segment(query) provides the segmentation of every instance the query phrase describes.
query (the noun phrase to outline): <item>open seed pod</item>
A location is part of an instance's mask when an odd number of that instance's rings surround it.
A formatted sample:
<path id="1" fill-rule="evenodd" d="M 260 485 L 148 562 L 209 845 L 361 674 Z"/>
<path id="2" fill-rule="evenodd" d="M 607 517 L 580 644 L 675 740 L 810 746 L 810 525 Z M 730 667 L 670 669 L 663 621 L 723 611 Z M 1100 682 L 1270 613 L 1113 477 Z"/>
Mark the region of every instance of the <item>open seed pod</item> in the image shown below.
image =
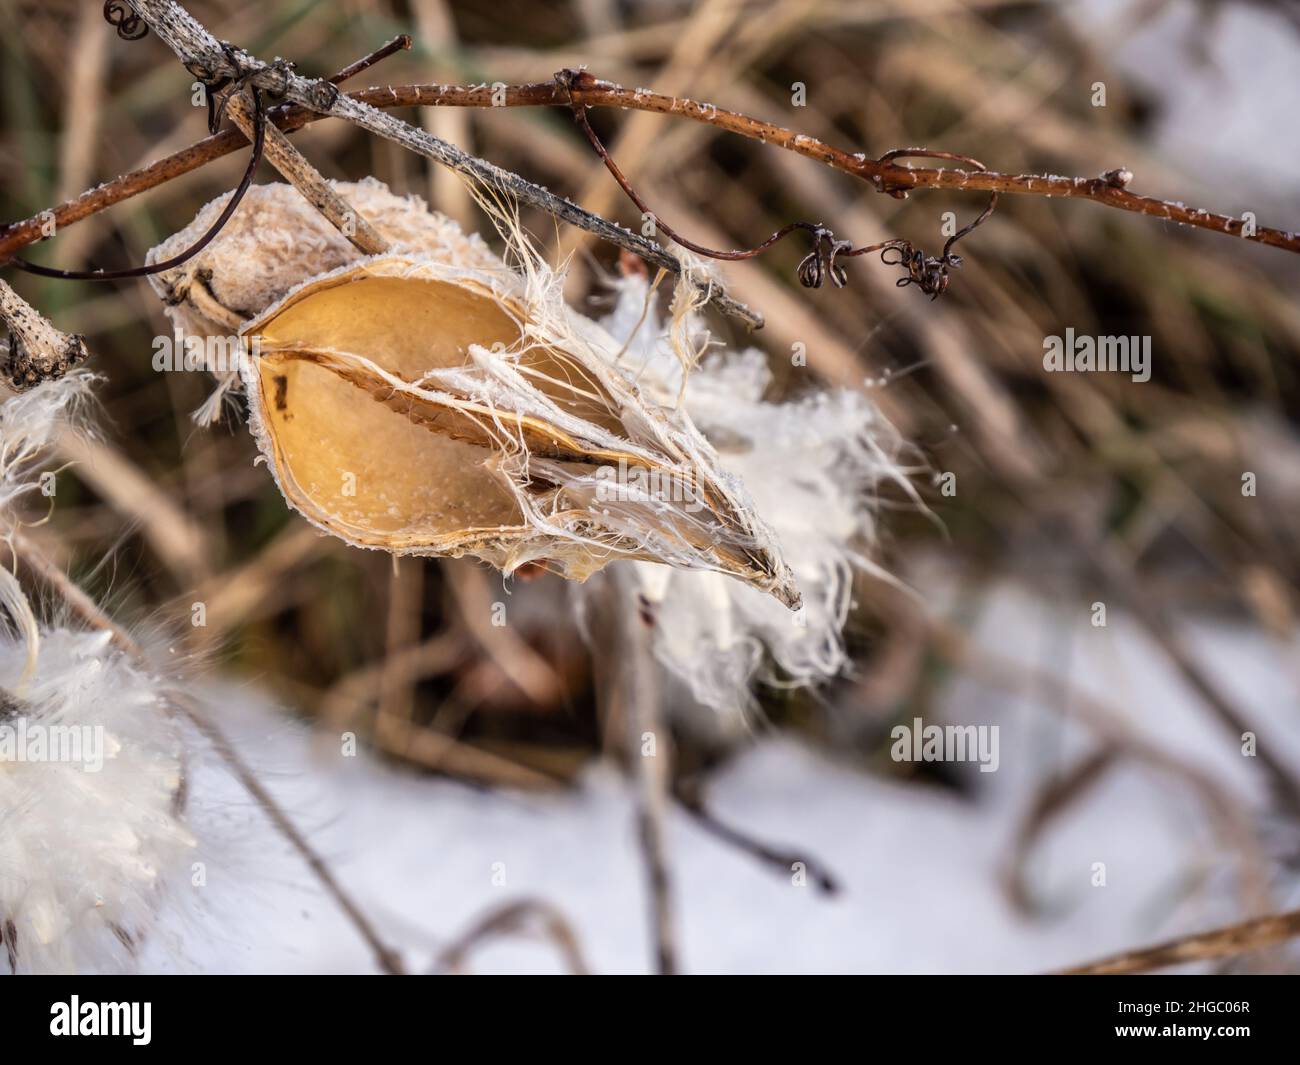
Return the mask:
<path id="1" fill-rule="evenodd" d="M 181 338 L 232 338 L 245 321 L 310 277 L 362 259 L 363 255 L 292 186 L 279 182 L 253 186 L 213 243 L 181 265 L 147 277 Z M 397 196 L 373 177 L 358 181 L 329 183 L 395 251 L 409 252 L 485 269 L 500 267 L 500 261 L 477 235 L 464 232 L 455 221 L 428 209 L 418 197 Z M 229 192 L 204 206 L 190 224 L 148 252 L 147 263 L 165 261 L 191 247 L 213 224 L 232 196 Z M 221 416 L 225 393 L 240 382 L 238 374 L 220 365 L 209 365 L 220 385 L 195 415 L 200 425 L 209 425 Z"/>
<path id="2" fill-rule="evenodd" d="M 356 261 L 363 257 L 293 186 L 280 182 L 252 186 L 237 211 L 210 245 L 178 267 L 147 277 L 173 322 L 187 335 L 204 336 L 234 334 L 245 321 L 309 277 Z M 482 240 L 442 214 L 430 211 L 419 198 L 398 196 L 372 177 L 356 182 L 330 181 L 331 188 L 349 203 L 396 251 L 416 251 L 420 254 L 488 269 L 501 263 Z M 192 246 L 211 227 L 232 196 L 228 192 L 204 206 L 190 224 L 152 249 L 145 258 L 150 264 L 166 260 Z"/>
<path id="3" fill-rule="evenodd" d="M 484 269 L 394 253 L 361 261 L 311 279 L 248 322 L 240 332 L 249 355 L 242 367 L 253 431 L 287 501 L 319 527 L 357 546 L 414 554 L 474 555 L 508 572 L 535 561 L 579 581 L 619 557 L 729 573 L 797 607 L 799 595 L 769 528 L 758 518 L 740 482 L 723 472 L 713 449 L 680 409 L 648 402 L 618 366 L 619 347 L 604 331 L 562 304 L 553 275 Z"/>

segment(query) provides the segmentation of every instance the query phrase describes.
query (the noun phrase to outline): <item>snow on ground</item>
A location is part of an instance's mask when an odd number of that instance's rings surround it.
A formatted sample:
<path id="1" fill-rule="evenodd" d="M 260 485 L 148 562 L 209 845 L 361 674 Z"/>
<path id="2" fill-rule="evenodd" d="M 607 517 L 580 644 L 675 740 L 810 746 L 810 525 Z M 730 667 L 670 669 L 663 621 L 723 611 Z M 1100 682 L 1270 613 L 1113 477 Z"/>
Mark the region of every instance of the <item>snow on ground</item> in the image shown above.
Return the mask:
<path id="1" fill-rule="evenodd" d="M 1074 719 L 963 680 L 949 687 L 941 710 L 952 721 L 1001 725 L 1001 766 L 995 774 L 971 773 L 974 799 L 922 784 L 870 775 L 786 738 L 761 738 L 713 780 L 710 802 L 718 815 L 770 843 L 803 848 L 840 877 L 842 894 L 827 899 L 712 838 L 683 816 L 672 818 L 671 839 L 685 968 L 697 972 L 1033 972 L 1237 918 L 1239 909 L 1221 881 L 1224 851 L 1206 831 L 1199 801 L 1182 786 L 1125 763 L 1055 827 L 1030 860 L 1029 887 L 1046 915 L 1034 921 L 1012 909 L 1000 884 L 1015 825 L 1034 789 L 1087 748 L 1089 738 Z M 649 969 L 644 896 L 630 798 L 612 769 L 595 766 L 573 793 L 542 797 L 483 791 L 398 770 L 362 755 L 346 760 L 269 706 L 254 690 L 224 688 L 216 696 L 217 713 L 383 932 L 417 970 L 477 917 L 513 898 L 543 898 L 567 914 L 594 971 L 639 972 Z M 1258 193 L 1293 198 L 1300 140 L 1288 135 L 1300 97 L 1294 29 L 1273 13 L 1248 5 L 1222 4 L 1218 26 L 1204 38 L 1212 64 L 1198 67 L 1188 46 L 1199 7 L 1182 1 L 1110 50 L 1125 71 L 1159 93 L 1166 106 L 1155 137 L 1158 150 L 1214 181 L 1248 159 Z M 200 764 L 193 784 L 208 827 L 207 887 L 186 892 L 189 913 L 149 944 L 144 966 L 172 971 L 373 972 L 365 946 L 225 773 Z M 1247 804 L 1263 795 L 1258 769 L 1134 627 L 1113 612 L 1105 630 L 1019 589 L 999 591 L 979 623 L 979 639 L 1006 656 L 1062 675 L 1117 707 L 1150 741 L 1216 774 Z M 1296 652 L 1254 631 L 1205 622 L 1187 633 L 1219 681 L 1247 709 L 1260 741 L 1300 768 L 1300 703 L 1297 699 Z M 562 968 L 550 945 L 516 938 L 493 941 L 471 956 L 476 971 L 549 972 Z M 1102 32 L 1133 0 L 1093 0 L 1070 10 Z M 1300 905 L 1295 884 L 1276 889 L 1278 906 Z M 1092 887 L 1093 862 L 1106 862 L 1107 886 Z M 504 863 L 505 885 L 493 886 L 494 864 Z"/>
<path id="2" fill-rule="evenodd" d="M 1083 751 L 1085 734 L 1052 711 L 959 681 L 950 687 L 944 710 L 948 720 L 1001 725 L 1001 765 L 996 773 L 971 772 L 974 797 L 897 777 L 874 776 L 786 738 L 760 738 L 714 779 L 709 795 L 716 814 L 766 841 L 808 854 L 837 874 L 843 890 L 828 898 L 715 839 L 682 815 L 670 824 L 684 967 L 691 972 L 1030 972 L 1057 967 L 1240 916 L 1233 898 L 1212 879 L 1223 858 L 1191 793 L 1130 764 L 1117 770 L 1051 832 L 1030 861 L 1030 885 L 1046 916 L 1026 919 L 1008 903 L 1000 881 L 1013 830 L 1032 788 Z M 650 967 L 642 880 L 630 797 L 613 769 L 595 765 L 573 792 L 544 796 L 482 790 L 397 769 L 368 757 L 340 758 L 337 746 L 290 722 L 247 687 L 217 692 L 215 711 L 387 938 L 417 970 L 482 914 L 514 898 L 543 898 L 570 920 L 593 971 L 639 973 Z M 189 913 L 149 943 L 143 964 L 148 971 L 345 973 L 374 971 L 366 947 L 241 792 L 218 768 L 197 765 L 193 790 L 205 824 L 207 886 L 184 892 Z M 1209 769 L 1250 802 L 1261 793 L 1256 769 L 1127 621 L 1112 614 L 1106 630 L 1062 620 L 1055 607 L 1013 587 L 1004 587 L 977 626 L 981 641 L 1040 668 L 1050 647 L 1062 672 L 1117 706 L 1155 742 Z M 1275 744 L 1300 766 L 1300 706 L 1286 662 L 1296 654 L 1258 635 L 1219 626 L 1197 629 L 1194 644 L 1258 724 L 1261 743 Z M 471 953 L 470 967 L 479 972 L 559 972 L 564 968 L 553 947 L 539 940 L 503 937 Z M 1093 862 L 1106 862 L 1107 886 L 1091 886 Z M 1200 894 L 1183 890 L 1206 873 L 1212 878 Z"/>

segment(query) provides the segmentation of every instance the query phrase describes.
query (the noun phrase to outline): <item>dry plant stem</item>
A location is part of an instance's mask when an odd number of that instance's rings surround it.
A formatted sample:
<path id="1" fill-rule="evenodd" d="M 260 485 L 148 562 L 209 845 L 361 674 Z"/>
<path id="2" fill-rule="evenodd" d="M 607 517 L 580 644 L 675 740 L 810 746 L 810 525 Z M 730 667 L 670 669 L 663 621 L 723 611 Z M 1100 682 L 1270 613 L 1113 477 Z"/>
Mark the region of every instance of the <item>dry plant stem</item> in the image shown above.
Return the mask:
<path id="1" fill-rule="evenodd" d="M 504 87 L 406 86 L 389 90 L 405 104 L 484 107 L 497 106 L 568 106 L 572 104 L 640 110 L 688 118 L 770 145 L 782 147 L 869 182 L 880 191 L 896 194 L 918 189 L 945 189 L 1085 199 L 1104 205 L 1217 232 L 1300 253 L 1300 234 L 1260 226 L 1247 235 L 1244 220 L 1129 192 L 1124 188 L 1132 174 L 1116 169 L 1094 179 L 1053 175 L 1017 175 L 986 171 L 910 167 L 879 161 L 833 147 L 813 137 L 743 114 L 681 97 L 671 97 L 645 89 L 632 89 L 579 72 L 564 71 L 553 82 Z"/>
<path id="2" fill-rule="evenodd" d="M 465 961 L 474 947 L 496 936 L 527 933 L 530 921 L 537 922 L 541 933 L 552 941 L 563 957 L 571 975 L 587 975 L 589 971 L 577 938 L 570 924 L 560 911 L 543 900 L 523 899 L 504 904 L 476 921 L 471 927 L 441 951 L 431 969 L 432 974 L 465 972 Z"/>
<path id="3" fill-rule="evenodd" d="M 548 661 L 508 627 L 495 626 L 491 622 L 493 596 L 486 570 L 465 560 L 446 560 L 442 568 L 444 578 L 455 600 L 458 613 L 467 632 L 510 682 L 539 707 L 555 706 L 563 697 L 564 682 Z"/>
<path id="4" fill-rule="evenodd" d="M 141 657 L 142 647 L 108 615 L 50 558 L 26 535 L 19 531 L 12 534 L 11 542 L 14 555 L 21 560 L 61 597 L 80 618 L 92 627 L 109 632 L 117 645 L 133 657 Z"/>
<path id="5" fill-rule="evenodd" d="M 1020 816 L 1005 874 L 1006 886 L 1012 900 L 1022 913 L 1041 917 L 1041 906 L 1030 886 L 1027 867 L 1028 857 L 1038 841 L 1044 837 L 1051 825 L 1084 800 L 1092 789 L 1096 788 L 1118 762 L 1123 752 L 1118 744 L 1105 742 L 1065 770 L 1053 774 L 1036 790 L 1027 808 Z"/>
<path id="6" fill-rule="evenodd" d="M 663 976 L 677 973 L 676 926 L 666 840 L 666 824 L 669 799 L 671 740 L 659 711 L 659 696 L 651 640 L 655 617 L 652 604 L 642 598 L 637 616 L 625 629 L 626 648 L 631 667 L 623 682 L 627 711 L 628 751 L 637 785 L 637 822 L 651 906 L 651 917 L 657 972 Z M 654 746 L 646 753 L 647 742 Z"/>
<path id="7" fill-rule="evenodd" d="M 400 955 L 385 944 L 374 927 L 352 898 L 341 886 L 324 860 L 312 847 L 234 748 L 221 730 L 200 709 L 182 698 L 173 698 L 173 704 L 208 741 L 268 817 L 279 832 L 298 852 L 330 896 L 352 922 L 369 946 L 379 967 L 388 975 L 404 975 Z"/>
<path id="8" fill-rule="evenodd" d="M 827 895 L 836 895 L 839 890 L 838 881 L 822 864 L 798 852 L 773 847 L 718 819 L 705 805 L 700 794 L 679 790 L 674 796 L 679 804 L 699 825 L 721 841 L 735 847 L 785 875 L 790 875 L 796 864 L 802 864 L 817 889 Z"/>
<path id="9" fill-rule="evenodd" d="M 284 133 L 269 123 L 265 127 L 264 156 L 302 195 L 316 209 L 363 254 L 370 255 L 387 251 L 389 246 L 367 221 L 336 192 L 316 169 L 288 140 Z M 256 120 L 249 102 L 241 96 L 234 96 L 229 103 L 226 111 L 246 138 L 252 139 Z"/>
<path id="10" fill-rule="evenodd" d="M 414 41 L 409 34 L 401 34 L 391 39 L 378 49 L 343 68 L 329 78 L 330 82 L 337 85 L 347 81 L 399 51 L 410 50 Z"/>
<path id="11" fill-rule="evenodd" d="M 714 105 L 599 82 L 573 91 L 573 99 L 587 106 L 640 109 L 692 119 L 806 156 L 885 188 L 983 190 L 1029 195 L 1083 199 L 1300 253 L 1300 234 L 1259 226 L 1253 235 L 1245 235 L 1243 220 L 1129 193 L 1112 178 L 1088 179 L 898 166 L 865 159 L 825 144 L 817 139 Z M 0 229 L 0 259 L 42 239 L 42 225 L 50 219 L 60 229 L 247 146 L 248 140 L 232 129 L 210 137 L 154 163 L 122 175 L 56 207 Z M 371 107 L 435 106 L 494 107 L 494 90 L 483 86 L 405 85 L 373 87 L 349 95 L 351 99 Z M 555 82 L 505 87 L 496 98 L 506 107 L 569 106 L 568 94 Z M 268 117 L 275 126 L 289 133 L 325 116 L 297 105 L 275 111 Z M 751 310 L 749 320 L 761 321 Z"/>
<path id="12" fill-rule="evenodd" d="M 1159 944 L 1151 947 L 1122 953 L 1087 964 L 1060 971 L 1059 975 L 1117 975 L 1141 973 L 1174 965 L 1229 957 L 1274 946 L 1300 935 L 1300 909 L 1254 919 Z"/>
<path id="13" fill-rule="evenodd" d="M 1133 567 L 1120 553 L 1107 543 L 1096 544 L 1084 529 L 1074 528 L 1075 539 L 1093 572 L 1110 594 L 1121 601 L 1159 647 L 1190 687 L 1194 689 L 1238 743 L 1246 733 L 1255 733 L 1248 719 L 1189 649 L 1162 612 L 1145 596 L 1134 590 L 1142 588 Z M 1300 817 L 1300 782 L 1294 769 L 1276 755 L 1270 745 L 1260 744 L 1256 752 L 1256 760 L 1270 777 L 1276 797 L 1293 817 Z"/>
<path id="14" fill-rule="evenodd" d="M 206 138 L 189 147 L 85 192 L 53 209 L 18 223 L 12 223 L 0 229 L 0 260 L 23 247 L 43 239 L 42 223 L 52 222 L 56 231 L 145 191 L 158 186 L 248 145 L 252 141 L 237 130 L 227 130 Z M 339 84 L 362 72 L 388 56 L 411 45 L 410 36 L 401 35 L 373 53 L 339 71 L 329 79 L 332 84 Z M 274 123 L 278 129 L 292 131 L 300 128 L 309 121 L 321 117 L 295 105 L 283 105 L 267 113 L 268 127 Z"/>
<path id="15" fill-rule="evenodd" d="M 88 353 L 83 337 L 61 332 L 29 305 L 4 281 L 0 279 L 0 319 L 8 329 L 10 336 L 8 364 L 4 371 L 16 389 L 23 389 L 48 379 L 61 377 L 85 359 Z"/>
<path id="16" fill-rule="evenodd" d="M 423 560 L 393 557 L 389 567 L 388 598 L 386 614 L 384 659 L 380 668 L 378 691 L 378 713 L 389 714 L 408 721 L 412 719 L 415 703 L 415 686 L 397 665 L 398 655 L 418 644 L 421 631 L 424 573 Z"/>
<path id="17" fill-rule="evenodd" d="M 312 111 L 345 120 L 523 203 L 543 210 L 559 220 L 584 229 L 678 275 L 683 271 L 683 262 L 658 245 L 589 212 L 575 204 L 383 112 L 358 99 L 341 94 L 330 82 L 305 78 L 281 68 L 272 67 L 237 49 L 228 54 L 208 31 L 173 0 L 132 0 L 133 8 L 191 72 L 200 70 L 213 77 L 246 78 L 253 86 L 269 90 Z M 756 327 L 761 325 L 762 318 L 725 295 L 714 281 L 702 280 L 697 283 L 721 309 Z M 238 56 L 238 68 L 231 61 L 230 54 Z"/>
<path id="18" fill-rule="evenodd" d="M 213 553 L 207 529 L 193 518 L 178 501 L 118 448 L 85 434 L 62 432 L 57 439 L 56 453 L 60 460 L 75 465 L 77 478 L 113 509 L 136 527 L 158 557 L 167 567 L 179 588 L 189 588 L 197 580 L 211 579 Z"/>
<path id="19" fill-rule="evenodd" d="M 258 804 L 278 831 L 302 857 L 329 895 L 352 922 L 371 949 L 380 968 L 390 975 L 402 975 L 404 971 L 399 955 L 384 944 L 372 924 L 277 802 L 269 793 L 217 725 L 184 695 L 173 691 L 168 696 L 169 707 L 181 715 L 209 741 L 219 756 Z M 135 659 L 143 660 L 143 647 L 107 614 L 26 536 L 17 531 L 11 540 L 15 554 L 30 566 L 87 624 L 110 633 L 118 646 Z"/>

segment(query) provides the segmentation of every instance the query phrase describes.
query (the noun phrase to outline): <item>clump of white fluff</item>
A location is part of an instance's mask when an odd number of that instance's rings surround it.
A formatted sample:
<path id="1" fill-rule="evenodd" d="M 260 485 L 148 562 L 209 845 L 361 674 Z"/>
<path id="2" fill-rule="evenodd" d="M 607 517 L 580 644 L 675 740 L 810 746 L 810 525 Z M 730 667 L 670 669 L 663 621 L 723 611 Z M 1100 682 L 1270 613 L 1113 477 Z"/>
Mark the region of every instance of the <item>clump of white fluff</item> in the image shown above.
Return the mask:
<path id="1" fill-rule="evenodd" d="M 86 431 L 85 409 L 91 404 L 91 388 L 96 375 L 76 370 L 59 379 L 47 380 L 24 392 L 10 395 L 0 400 L 0 540 L 12 536 L 21 519 L 20 508 L 23 498 L 42 491 L 44 476 L 57 472 L 48 468 L 58 437 L 66 431 Z M 39 627 L 15 575 L 0 564 L 0 605 L 2 615 L 23 642 L 26 657 L 19 681 L 28 679 L 35 668 L 39 647 Z"/>
<path id="2" fill-rule="evenodd" d="M 657 604 L 653 643 L 657 660 L 687 687 L 695 700 L 735 724 L 753 706 L 752 685 L 756 678 L 775 685 L 806 685 L 832 677 L 848 665 L 841 633 L 850 607 L 854 570 L 878 571 L 868 554 L 874 540 L 873 508 L 877 487 L 890 480 L 908 489 L 898 436 L 865 394 L 846 390 L 816 392 L 783 404 L 764 399 L 772 380 L 764 354 L 751 348 L 739 353 L 714 352 L 692 372 L 683 398 L 688 415 L 714 447 L 723 468 L 738 477 L 777 538 L 803 597 L 803 607 L 794 613 L 750 587 L 715 574 L 634 563 L 611 566 L 632 612 L 640 595 Z M 618 364 L 647 392 L 666 402 L 679 393 L 683 371 L 644 279 L 632 277 L 619 282 L 617 304 L 601 324 L 624 345 Z M 705 329 L 692 315 L 684 325 L 703 347 Z"/>
<path id="3" fill-rule="evenodd" d="M 66 430 L 85 428 L 84 415 L 91 402 L 91 388 L 97 376 L 84 371 L 74 371 L 58 379 L 48 380 L 24 392 L 10 395 L 0 403 L 0 517 L 7 518 L 12 515 L 14 504 L 23 496 L 40 490 L 40 473 L 55 472 L 42 467 L 49 459 L 58 436 Z"/>
<path id="4" fill-rule="evenodd" d="M 152 926 L 166 873 L 178 865 L 193 843 L 183 821 L 183 753 L 173 721 L 166 714 L 159 681 L 110 644 L 111 634 L 41 628 L 15 575 L 0 564 L 0 608 L 8 624 L 0 639 L 0 971 L 45 972 L 121 969 Z M 75 372 L 0 401 L 0 538 L 12 535 L 22 521 L 40 520 L 44 515 L 22 513 L 22 499 L 40 491 L 61 433 L 88 430 L 84 414 L 91 401 L 92 374 Z"/>
<path id="5" fill-rule="evenodd" d="M 158 681 L 111 645 L 109 632 L 43 631 L 37 671 L 19 689 L 15 682 L 21 670 L 23 649 L 9 641 L 0 646 L 0 682 L 9 694 L 0 705 L 0 931 L 3 935 L 0 964 L 18 973 L 127 969 L 133 952 L 154 925 L 169 874 L 185 869 L 194 842 L 182 819 L 184 768 L 181 740 L 165 709 Z M 84 741 L 79 761 L 25 761 L 17 746 L 24 736 L 31 755 L 33 730 L 60 727 L 75 729 Z M 96 750 L 103 760 L 94 772 Z"/>

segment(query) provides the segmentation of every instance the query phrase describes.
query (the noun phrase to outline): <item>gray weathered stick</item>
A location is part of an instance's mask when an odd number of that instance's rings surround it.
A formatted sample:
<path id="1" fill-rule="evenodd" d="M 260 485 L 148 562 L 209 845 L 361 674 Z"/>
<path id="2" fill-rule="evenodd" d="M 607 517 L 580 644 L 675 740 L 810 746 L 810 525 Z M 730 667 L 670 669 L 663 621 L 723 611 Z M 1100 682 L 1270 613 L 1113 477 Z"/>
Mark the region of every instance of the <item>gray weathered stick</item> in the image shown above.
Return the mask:
<path id="1" fill-rule="evenodd" d="M 631 666 L 623 691 L 627 713 L 628 752 L 637 786 L 637 818 L 650 910 L 652 938 L 657 972 L 661 975 L 675 975 L 679 970 L 675 913 L 667 836 L 670 783 L 671 736 L 661 714 L 651 639 L 656 617 L 654 605 L 642 597 L 637 616 L 627 623 L 624 635 Z"/>
<path id="2" fill-rule="evenodd" d="M 304 78 L 281 65 L 265 63 L 238 48 L 223 49 L 219 41 L 174 0 L 129 0 L 130 5 L 193 74 L 209 81 L 220 77 L 247 78 L 250 82 L 320 114 L 343 119 L 525 203 L 632 252 L 651 263 L 680 275 L 684 268 L 683 262 L 660 246 L 582 208 L 572 202 L 396 118 L 344 94 L 326 80 Z M 763 323 L 761 315 L 725 294 L 713 280 L 696 282 L 720 309 L 758 329 Z"/>
<path id="3" fill-rule="evenodd" d="M 359 212 L 338 195 L 324 178 L 275 125 L 267 122 L 264 133 L 264 156 L 323 216 L 363 254 L 372 255 L 388 250 L 388 245 Z M 228 104 L 227 111 L 243 134 L 251 140 L 253 136 L 255 118 L 252 107 L 244 97 L 235 94 Z"/>
<path id="4" fill-rule="evenodd" d="M 83 337 L 62 333 L 29 305 L 4 281 L 0 279 L 0 320 L 8 329 L 11 340 L 6 372 L 14 388 L 22 390 L 48 379 L 60 377 L 84 360 L 88 354 Z"/>

